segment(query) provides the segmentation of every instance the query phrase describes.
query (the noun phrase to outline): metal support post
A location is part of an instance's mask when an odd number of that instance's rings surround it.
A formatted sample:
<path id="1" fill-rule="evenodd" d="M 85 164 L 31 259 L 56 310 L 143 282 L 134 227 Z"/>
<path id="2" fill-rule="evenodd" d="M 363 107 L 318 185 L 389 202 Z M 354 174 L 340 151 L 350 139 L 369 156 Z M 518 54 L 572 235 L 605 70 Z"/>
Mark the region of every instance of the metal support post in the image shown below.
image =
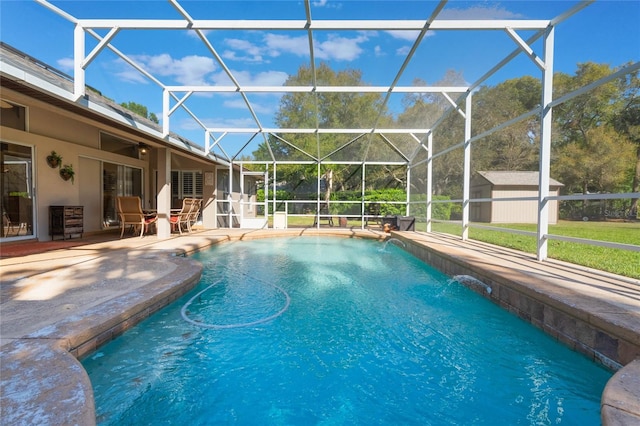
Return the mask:
<path id="1" fill-rule="evenodd" d="M 470 141 L 471 137 L 471 122 L 472 94 L 471 93 L 466 97 L 465 116 L 465 131 L 463 177 L 463 195 L 462 218 L 462 240 L 468 240 L 469 222 L 469 203 L 470 195 L 471 145 Z"/>
<path id="2" fill-rule="evenodd" d="M 426 232 L 432 232 L 432 201 L 433 193 L 432 195 L 433 181 L 433 133 L 431 132 L 428 134 L 427 145 L 428 150 L 426 168 L 427 166 L 427 176 L 426 199 Z"/>
<path id="3" fill-rule="evenodd" d="M 227 198 L 228 212 L 228 227 L 229 229 L 233 228 L 233 195 L 232 197 L 233 189 L 233 163 L 229 163 L 229 186 Z"/>
<path id="4" fill-rule="evenodd" d="M 544 36 L 544 59 L 545 67 L 542 72 L 542 100 L 541 123 L 541 136 L 539 162 L 538 220 L 537 239 L 537 259 L 543 262 L 547 257 L 547 238 L 549 223 L 549 208 L 548 203 L 550 176 L 551 142 L 552 108 L 550 105 L 553 99 L 553 73 L 554 39 L 554 27 L 550 26 L 547 30 Z"/>
<path id="5" fill-rule="evenodd" d="M 166 148 L 157 148 L 157 164 L 158 174 L 157 178 L 158 184 L 156 205 L 157 209 L 157 238 L 164 239 L 170 238 L 171 234 L 170 212 L 171 208 L 171 151 Z"/>
<path id="6" fill-rule="evenodd" d="M 409 204 L 411 199 L 410 194 L 410 189 L 411 185 L 410 184 L 411 170 L 408 166 L 406 169 L 406 200 L 405 215 L 408 216 L 410 215 L 410 204 Z"/>
<path id="7" fill-rule="evenodd" d="M 367 211 L 365 207 L 365 199 L 366 187 L 365 189 L 366 181 L 366 173 L 365 168 L 366 166 L 364 162 L 362 163 L 361 182 L 361 201 L 362 199 L 361 208 L 361 229 L 365 229 L 365 223 L 368 223 L 368 218 L 364 218 Z"/>

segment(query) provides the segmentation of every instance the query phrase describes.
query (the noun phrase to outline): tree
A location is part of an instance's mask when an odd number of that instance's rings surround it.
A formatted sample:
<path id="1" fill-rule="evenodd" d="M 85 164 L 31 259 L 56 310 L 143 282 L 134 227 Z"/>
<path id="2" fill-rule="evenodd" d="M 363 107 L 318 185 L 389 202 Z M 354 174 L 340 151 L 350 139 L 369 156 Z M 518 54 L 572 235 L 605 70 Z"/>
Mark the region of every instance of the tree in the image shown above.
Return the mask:
<path id="1" fill-rule="evenodd" d="M 630 171 L 637 162 L 637 140 L 633 141 L 637 108 L 637 79 L 631 78 L 622 81 L 612 81 L 574 98 L 554 108 L 554 120 L 558 128 L 553 141 L 554 156 L 556 160 L 552 165 L 552 171 L 567 186 L 567 190 L 585 193 L 590 192 L 614 192 L 629 189 Z M 561 96 L 611 74 L 613 70 L 607 64 L 584 63 L 579 65 L 575 77 L 560 73 L 555 76 L 555 97 Z"/>
<path id="2" fill-rule="evenodd" d="M 378 125 L 381 126 L 391 121 L 380 94 L 374 93 L 306 93 L 292 92 L 282 96 L 279 108 L 275 116 L 276 125 L 281 128 L 371 128 L 379 117 Z M 360 161 L 369 141 L 368 136 L 352 141 L 358 135 L 350 134 L 284 134 L 272 135 L 268 138 L 268 145 L 263 143 L 252 153 L 256 159 L 270 161 L 273 155 L 276 160 L 297 161 L 307 161 L 326 158 L 332 161 Z M 315 70 L 316 82 L 317 86 L 364 86 L 361 70 L 349 69 L 334 72 L 326 63 L 321 63 Z M 324 174 L 332 173 L 334 185 L 342 189 L 352 189 L 349 182 L 360 181 L 348 178 L 353 174 L 352 168 L 335 165 L 331 165 L 330 170 L 323 170 Z M 290 165 L 278 168 L 279 180 L 284 180 L 292 184 L 297 181 L 309 180 L 309 168 Z M 284 84 L 288 86 L 310 85 L 313 81 L 313 73 L 309 66 L 303 65 L 298 70 L 297 74 L 289 77 Z"/>
<path id="3" fill-rule="evenodd" d="M 615 111 L 615 101 L 620 93 L 615 82 L 610 82 L 589 92 L 576 97 L 554 108 L 554 120 L 559 127 L 560 132 L 559 137 L 554 141 L 557 146 L 561 147 L 567 144 L 576 143 L 588 143 L 585 139 L 587 130 L 606 123 L 610 123 Z M 554 78 L 554 99 L 568 93 L 572 92 L 612 73 L 608 64 L 580 63 L 574 77 L 563 73 L 555 73 Z"/>
<path id="4" fill-rule="evenodd" d="M 157 124 L 160 123 L 155 113 L 148 113 L 148 110 L 146 106 L 133 102 L 124 102 L 120 104 L 120 105 L 129 110 L 147 119 L 148 119 Z"/>
<path id="5" fill-rule="evenodd" d="M 462 198 L 462 192 L 464 157 L 464 152 L 462 148 L 458 148 L 439 156 L 434 160 L 433 167 L 433 187 L 434 195 L 445 195 L 455 198 Z M 441 124 L 434 132 L 433 138 L 434 142 L 434 154 L 464 141 L 464 120 L 457 112 L 451 112 L 444 120 Z"/>
<path id="6" fill-rule="evenodd" d="M 622 94 L 619 104 L 620 108 L 616 113 L 613 120 L 615 129 L 619 132 L 627 137 L 631 143 L 635 144 L 635 167 L 633 167 L 632 176 L 631 192 L 640 192 L 640 80 L 638 70 L 619 79 L 618 82 L 619 89 Z M 638 198 L 633 198 L 630 209 L 632 211 L 638 211 Z"/>
<path id="7" fill-rule="evenodd" d="M 473 167 L 474 171 L 483 170 L 538 170 L 537 156 L 539 145 L 539 116 L 535 115 L 498 131 L 475 143 L 472 149 L 474 161 Z M 530 76 L 508 80 L 494 87 L 482 87 L 474 97 L 473 122 L 473 130 L 475 134 L 481 133 L 491 129 L 506 121 L 517 117 L 539 106 L 541 86 L 540 81 Z"/>
<path id="8" fill-rule="evenodd" d="M 630 141 L 622 135 L 614 130 L 612 126 L 604 125 L 586 129 L 584 143 L 573 143 L 565 145 L 559 152 L 554 171 L 562 180 L 566 190 L 571 193 L 616 192 L 624 189 L 620 187 L 628 181 L 628 167 L 634 160 L 634 147 Z"/>
<path id="9" fill-rule="evenodd" d="M 410 128 L 423 128 L 430 129 L 442 115 L 451 105 L 447 99 L 440 93 L 415 93 L 406 95 L 403 100 L 404 111 L 397 118 L 398 126 Z M 455 150 L 437 158 L 433 165 L 434 183 L 433 189 L 436 195 L 442 194 L 461 193 L 462 171 L 462 150 Z M 451 112 L 434 132 L 434 143 L 435 153 L 463 141 L 464 136 L 464 123 L 456 112 Z M 434 86 L 449 86 L 466 85 L 462 73 L 449 69 L 443 78 L 434 84 Z M 416 144 L 414 139 L 406 135 L 404 146 L 415 149 Z M 421 174 L 413 172 L 412 177 L 424 188 L 425 182 Z M 428 86 L 427 82 L 420 79 L 414 79 L 413 86 Z"/>

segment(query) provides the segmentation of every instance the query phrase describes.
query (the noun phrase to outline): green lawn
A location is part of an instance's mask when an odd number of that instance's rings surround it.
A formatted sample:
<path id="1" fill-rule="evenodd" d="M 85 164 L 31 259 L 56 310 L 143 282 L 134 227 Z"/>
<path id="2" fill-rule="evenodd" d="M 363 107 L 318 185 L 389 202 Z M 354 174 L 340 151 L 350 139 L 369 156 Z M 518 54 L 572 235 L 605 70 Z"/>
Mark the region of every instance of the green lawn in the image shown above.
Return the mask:
<path id="1" fill-rule="evenodd" d="M 550 240 L 548 246 L 548 257 L 633 278 L 640 279 L 640 252 L 608 248 L 591 245 Z M 558 224 L 549 226 L 549 233 L 555 235 L 620 243 L 640 246 L 640 222 L 602 222 L 562 221 Z M 469 238 L 530 253 L 536 253 L 536 237 L 528 236 L 490 230 L 470 228 Z M 461 225 L 441 223 L 433 223 L 433 231 L 461 236 Z M 313 227 L 313 217 L 302 217 L 288 216 L 288 225 L 295 227 Z M 536 232 L 536 224 L 502 224 L 494 226 L 505 228 Z M 355 220 L 349 220 L 348 227 L 360 227 L 362 222 Z M 416 223 L 416 230 L 423 231 L 427 228 L 424 223 Z M 338 219 L 334 218 L 334 226 L 338 226 Z M 321 225 L 327 225 L 327 220 L 323 219 Z"/>
<path id="2" fill-rule="evenodd" d="M 548 244 L 548 257 L 577 264 L 634 278 L 640 279 L 640 252 L 608 248 L 583 244 L 550 240 Z M 549 234 L 635 245 L 640 246 L 640 222 L 580 222 L 562 221 L 556 225 L 549 225 Z M 469 233 L 469 238 L 523 251 L 530 253 L 536 253 L 536 238 L 528 236 L 490 230 L 470 228 Z M 457 235 L 461 235 L 461 226 L 454 224 L 434 223 L 432 230 L 439 232 L 443 232 Z M 536 224 L 526 224 L 508 225 L 502 224 L 498 227 L 536 232 Z"/>

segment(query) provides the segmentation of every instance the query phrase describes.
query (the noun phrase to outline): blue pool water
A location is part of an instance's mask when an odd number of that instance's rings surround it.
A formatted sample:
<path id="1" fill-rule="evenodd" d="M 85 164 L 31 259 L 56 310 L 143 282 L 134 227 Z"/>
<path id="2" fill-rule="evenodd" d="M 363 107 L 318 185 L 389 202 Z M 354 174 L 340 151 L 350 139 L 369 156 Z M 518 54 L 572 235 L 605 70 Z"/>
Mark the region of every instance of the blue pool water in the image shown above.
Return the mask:
<path id="1" fill-rule="evenodd" d="M 106 425 L 221 425 L 362 425 L 389 424 L 420 425 L 598 425 L 600 395 L 611 373 L 559 344 L 551 338 L 391 244 L 355 239 L 302 237 L 286 239 L 270 239 L 223 244 L 194 256 L 206 266 L 201 283 L 190 293 L 83 360 L 94 387 L 98 423 Z"/>

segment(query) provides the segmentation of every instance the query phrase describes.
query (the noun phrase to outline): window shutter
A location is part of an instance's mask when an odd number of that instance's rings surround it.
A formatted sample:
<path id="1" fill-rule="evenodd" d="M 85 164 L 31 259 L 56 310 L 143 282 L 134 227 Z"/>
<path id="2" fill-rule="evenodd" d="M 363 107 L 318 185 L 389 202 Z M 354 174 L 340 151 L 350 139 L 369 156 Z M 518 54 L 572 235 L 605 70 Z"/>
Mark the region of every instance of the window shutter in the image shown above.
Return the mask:
<path id="1" fill-rule="evenodd" d="M 196 197 L 200 197 L 200 199 L 203 195 L 203 176 L 202 172 L 195 172 L 195 191 L 194 196 Z"/>
<path id="2" fill-rule="evenodd" d="M 177 171 L 172 171 L 171 174 L 171 188 L 172 198 L 179 198 L 179 172 Z"/>
<path id="3" fill-rule="evenodd" d="M 190 197 L 193 195 L 194 189 L 193 173 L 187 172 L 183 172 L 183 177 L 182 192 L 183 196 L 188 197 L 186 196 Z"/>

